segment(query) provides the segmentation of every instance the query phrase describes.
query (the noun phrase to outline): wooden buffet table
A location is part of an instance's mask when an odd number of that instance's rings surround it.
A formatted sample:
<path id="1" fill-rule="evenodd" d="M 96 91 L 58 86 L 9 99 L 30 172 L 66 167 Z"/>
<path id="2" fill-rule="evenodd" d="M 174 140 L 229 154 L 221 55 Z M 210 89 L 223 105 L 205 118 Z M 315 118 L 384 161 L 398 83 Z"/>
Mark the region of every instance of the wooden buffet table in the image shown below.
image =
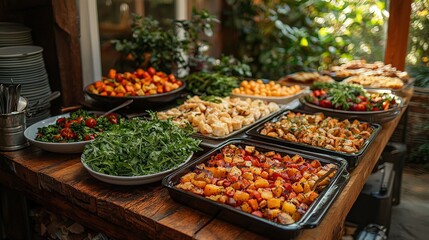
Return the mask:
<path id="1" fill-rule="evenodd" d="M 0 184 L 22 192 L 30 199 L 43 205 L 52 211 L 60 213 L 90 228 L 105 233 L 110 237 L 121 239 L 264 239 L 264 237 L 246 229 L 242 228 L 178 203 L 171 199 L 166 189 L 161 186 L 160 182 L 147 185 L 135 186 L 116 186 L 101 182 L 90 176 L 80 163 L 80 154 L 59 154 L 46 152 L 33 146 L 21 150 L 12 152 L 0 152 Z M 342 230 L 345 219 L 398 123 L 405 110 L 403 108 L 402 115 L 385 124 L 360 163 L 351 173 L 349 182 L 333 204 L 320 225 L 313 229 L 303 231 L 296 239 L 339 239 L 342 234 Z"/>

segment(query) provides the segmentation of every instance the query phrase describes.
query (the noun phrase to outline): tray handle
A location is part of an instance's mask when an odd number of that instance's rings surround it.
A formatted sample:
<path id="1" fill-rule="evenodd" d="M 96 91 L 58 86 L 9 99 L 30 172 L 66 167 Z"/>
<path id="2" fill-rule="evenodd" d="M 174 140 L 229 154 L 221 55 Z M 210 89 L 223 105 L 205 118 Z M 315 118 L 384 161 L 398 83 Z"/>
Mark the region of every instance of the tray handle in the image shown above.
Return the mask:
<path id="1" fill-rule="evenodd" d="M 329 189 L 323 197 L 317 204 L 311 213 L 304 218 L 302 222 L 302 228 L 314 228 L 319 225 L 324 216 L 336 198 L 345 186 L 349 179 L 349 175 L 347 171 L 343 171 L 339 177 L 337 182 Z"/>

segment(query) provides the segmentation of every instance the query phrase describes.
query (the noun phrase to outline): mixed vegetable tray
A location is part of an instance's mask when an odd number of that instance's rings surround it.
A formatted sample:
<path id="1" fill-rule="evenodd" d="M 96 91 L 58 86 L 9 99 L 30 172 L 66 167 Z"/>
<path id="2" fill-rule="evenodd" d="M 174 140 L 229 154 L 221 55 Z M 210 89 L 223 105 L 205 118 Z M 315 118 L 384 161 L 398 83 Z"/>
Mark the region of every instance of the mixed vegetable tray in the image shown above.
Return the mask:
<path id="1" fill-rule="evenodd" d="M 304 151 L 291 149 L 246 139 L 232 139 L 182 167 L 163 179 L 163 184 L 168 190 L 172 198 L 179 202 L 264 235 L 271 238 L 291 238 L 297 236 L 301 229 L 317 227 L 329 207 L 345 185 L 348 179 L 346 168 L 347 164 L 344 159 L 325 155 L 319 155 Z"/>

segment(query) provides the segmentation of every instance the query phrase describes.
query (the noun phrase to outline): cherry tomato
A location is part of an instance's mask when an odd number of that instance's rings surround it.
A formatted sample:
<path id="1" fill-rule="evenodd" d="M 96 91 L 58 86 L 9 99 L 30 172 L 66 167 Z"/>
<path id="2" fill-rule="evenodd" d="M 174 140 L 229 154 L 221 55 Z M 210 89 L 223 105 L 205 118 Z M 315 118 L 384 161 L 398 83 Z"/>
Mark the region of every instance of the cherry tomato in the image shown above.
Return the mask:
<path id="1" fill-rule="evenodd" d="M 324 99 L 320 101 L 320 106 L 323 107 L 328 108 L 332 108 L 333 106 L 330 100 Z"/>
<path id="2" fill-rule="evenodd" d="M 156 74 L 156 69 L 152 67 L 149 67 L 147 70 L 148 73 L 153 76 Z"/>
<path id="3" fill-rule="evenodd" d="M 95 139 L 95 136 L 92 134 L 87 134 L 84 138 L 85 141 L 87 141 Z"/>
<path id="4" fill-rule="evenodd" d="M 66 122 L 66 118 L 64 117 L 57 119 L 56 123 L 58 123 L 56 124 L 62 127 L 64 127 L 64 126 Z"/>
<path id="5" fill-rule="evenodd" d="M 106 116 L 108 117 L 110 123 L 115 124 L 119 123 L 118 122 L 117 116 L 114 114 L 110 114 Z"/>
<path id="6" fill-rule="evenodd" d="M 68 139 L 72 139 L 76 137 L 76 136 L 72 129 L 71 129 L 67 127 L 65 128 L 64 128 L 60 130 L 60 134 L 63 138 Z"/>
<path id="7" fill-rule="evenodd" d="M 366 102 L 367 100 L 368 99 L 364 96 L 360 95 L 356 97 L 358 98 L 356 99 L 360 99 L 360 102 Z"/>
<path id="8" fill-rule="evenodd" d="M 364 104 L 360 103 L 356 105 L 356 111 L 365 111 L 366 110 L 366 106 Z"/>
<path id="9" fill-rule="evenodd" d="M 321 90 L 315 90 L 314 89 L 313 94 L 315 97 L 319 97 L 321 94 Z"/>
<path id="10" fill-rule="evenodd" d="M 89 118 L 85 121 L 85 125 L 90 128 L 94 128 L 96 126 L 97 122 L 94 118 L 91 117 Z"/>

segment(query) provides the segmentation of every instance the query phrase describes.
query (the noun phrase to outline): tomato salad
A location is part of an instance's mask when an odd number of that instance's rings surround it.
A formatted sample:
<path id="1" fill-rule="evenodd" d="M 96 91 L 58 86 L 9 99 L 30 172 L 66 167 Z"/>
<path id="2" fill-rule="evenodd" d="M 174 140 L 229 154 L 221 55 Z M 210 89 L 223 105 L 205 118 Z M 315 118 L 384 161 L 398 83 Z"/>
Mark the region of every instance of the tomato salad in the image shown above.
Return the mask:
<path id="1" fill-rule="evenodd" d="M 93 140 L 98 134 L 109 129 L 114 125 L 118 124 L 119 118 L 117 114 L 111 114 L 102 117 L 92 113 L 82 110 L 78 110 L 78 111 L 71 113 L 69 117 L 62 117 L 56 120 L 56 123 L 45 127 L 39 128 L 35 140 L 46 142 L 53 142 L 57 143 L 74 142 Z"/>
<path id="2" fill-rule="evenodd" d="M 309 103 L 322 107 L 341 110 L 356 111 L 381 111 L 390 109 L 395 107 L 398 105 L 394 95 L 387 93 L 369 93 L 360 86 L 351 84 L 329 83 L 320 83 L 318 82 L 313 84 L 311 93 L 304 98 Z"/>

